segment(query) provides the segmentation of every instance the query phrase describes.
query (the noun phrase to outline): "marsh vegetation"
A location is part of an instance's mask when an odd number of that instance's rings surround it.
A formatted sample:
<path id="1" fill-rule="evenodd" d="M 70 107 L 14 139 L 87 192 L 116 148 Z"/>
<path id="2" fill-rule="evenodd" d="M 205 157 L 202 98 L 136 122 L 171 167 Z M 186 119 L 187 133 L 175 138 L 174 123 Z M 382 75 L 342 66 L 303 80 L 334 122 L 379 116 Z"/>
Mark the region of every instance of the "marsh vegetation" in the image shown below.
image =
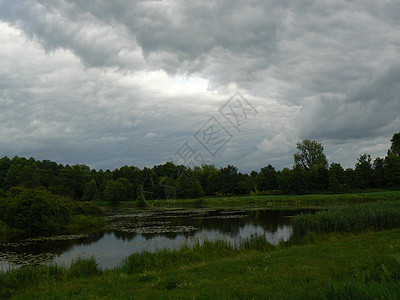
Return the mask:
<path id="1" fill-rule="evenodd" d="M 308 210 L 282 210 L 274 211 L 262 209 L 175 209 L 140 210 L 132 208 L 104 208 L 106 224 L 100 228 L 86 230 L 82 229 L 72 234 L 53 234 L 16 238 L 0 244 L 0 269 L 14 268 L 24 265 L 39 265 L 51 262 L 67 266 L 79 258 L 95 258 L 101 268 L 116 268 L 129 254 L 167 249 L 176 250 L 183 246 L 192 246 L 198 243 L 220 240 L 233 243 L 253 235 L 263 235 L 271 244 L 276 245 L 282 240 L 286 240 L 290 237 L 291 231 L 290 220 L 293 215 L 310 211 Z"/>
<path id="2" fill-rule="evenodd" d="M 124 259 L 120 266 L 110 270 L 102 269 L 94 258 L 77 259 L 68 267 L 52 265 L 34 267 L 29 266 L 0 273 L 1 297 L 46 297 L 121 298 L 131 297 L 140 298 L 191 298 L 195 297 L 214 298 L 224 297 L 233 298 L 251 297 L 255 298 L 332 299 L 373 299 L 377 298 L 398 299 L 400 295 L 400 252 L 399 227 L 392 223 L 395 229 L 381 231 L 379 227 L 369 227 L 356 235 L 350 231 L 323 233 L 311 230 L 301 238 L 292 238 L 273 246 L 264 235 L 253 235 L 247 238 L 232 242 L 222 240 L 198 242 L 190 246 L 186 245 L 178 249 L 170 250 L 166 249 L 153 252 L 145 251 L 133 254 Z M 336 209 L 330 211 L 296 217 L 317 220 L 328 213 L 336 214 Z M 374 208 L 370 208 L 371 212 L 388 206 L 376 203 Z M 293 222 L 294 231 L 299 232 L 298 226 L 303 226 L 301 222 Z M 349 207 L 349 215 L 355 207 Z"/>

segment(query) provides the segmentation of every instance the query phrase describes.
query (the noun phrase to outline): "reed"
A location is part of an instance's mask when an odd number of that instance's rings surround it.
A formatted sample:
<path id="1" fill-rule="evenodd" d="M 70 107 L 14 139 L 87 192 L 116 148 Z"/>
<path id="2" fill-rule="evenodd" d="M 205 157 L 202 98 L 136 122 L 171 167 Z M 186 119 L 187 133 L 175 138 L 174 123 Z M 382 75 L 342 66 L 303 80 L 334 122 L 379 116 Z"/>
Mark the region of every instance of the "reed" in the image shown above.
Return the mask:
<path id="1" fill-rule="evenodd" d="M 370 230 L 382 230 L 400 227 L 400 201 L 380 201 L 361 204 L 356 204 L 339 207 L 331 208 L 325 211 L 321 211 L 314 214 L 303 214 L 296 216 L 292 219 L 293 232 L 292 239 L 300 239 L 310 232 L 322 233 L 337 232 L 348 232 L 357 233 Z"/>

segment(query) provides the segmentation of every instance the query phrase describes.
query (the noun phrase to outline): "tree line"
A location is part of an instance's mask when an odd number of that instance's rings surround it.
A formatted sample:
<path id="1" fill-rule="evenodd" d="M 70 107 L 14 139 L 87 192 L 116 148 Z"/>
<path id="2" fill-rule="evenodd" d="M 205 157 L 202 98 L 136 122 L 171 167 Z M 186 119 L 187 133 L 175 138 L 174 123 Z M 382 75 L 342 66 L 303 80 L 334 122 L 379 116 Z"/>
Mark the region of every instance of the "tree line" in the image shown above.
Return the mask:
<path id="1" fill-rule="evenodd" d="M 60 164 L 47 160 L 40 161 L 33 158 L 28 159 L 15 156 L 12 160 L 6 156 L 0 159 L 0 198 L 15 187 L 33 189 L 42 188 L 54 194 L 69 197 L 76 200 L 89 201 L 110 201 L 115 202 L 133 200 L 180 198 L 195 198 L 205 196 L 254 194 L 299 194 L 325 192 L 337 193 L 354 191 L 356 189 L 396 189 L 400 187 L 400 132 L 393 135 L 391 146 L 384 158 L 377 157 L 373 162 L 369 154 L 360 155 L 354 167 L 345 169 L 338 163 L 328 164 L 321 144 L 316 141 L 307 139 L 297 143 L 297 151 L 294 155 L 294 165 L 291 169 L 287 168 L 278 171 L 270 164 L 263 167 L 258 172 L 253 170 L 250 174 L 238 172 L 237 166 L 229 165 L 225 167 L 217 168 L 213 165 L 207 164 L 190 169 L 182 165 L 176 165 L 170 162 L 150 168 L 146 167 L 142 169 L 134 166 L 124 166 L 113 171 L 92 169 L 82 163 L 73 166 Z"/>

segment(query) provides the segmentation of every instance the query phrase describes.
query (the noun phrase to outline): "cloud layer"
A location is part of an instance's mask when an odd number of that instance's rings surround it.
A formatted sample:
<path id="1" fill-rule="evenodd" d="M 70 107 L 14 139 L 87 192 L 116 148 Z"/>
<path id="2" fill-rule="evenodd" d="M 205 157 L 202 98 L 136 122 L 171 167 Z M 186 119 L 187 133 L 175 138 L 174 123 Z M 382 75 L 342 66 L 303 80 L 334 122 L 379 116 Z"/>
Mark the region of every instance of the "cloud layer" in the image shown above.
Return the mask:
<path id="1" fill-rule="evenodd" d="M 397 1 L 246 1 L 119 1 L 0 1 L 0 155 L 16 155 L 55 160 L 64 163 L 85 163 L 97 168 L 116 168 L 125 164 L 143 167 L 165 162 L 188 140 L 199 151 L 204 151 L 192 136 L 214 115 L 234 137 L 218 154 L 206 159 L 219 166 L 229 163 L 239 166 L 242 171 L 257 169 L 270 163 L 278 168 L 291 165 L 296 142 L 305 138 L 316 139 L 323 143 L 329 160 L 353 167 L 358 154 L 366 152 L 374 156 L 385 156 L 392 135 L 399 131 L 400 59 L 400 20 L 397 15 L 400 5 Z M 217 111 L 238 89 L 259 113 L 247 119 L 238 132 Z"/>

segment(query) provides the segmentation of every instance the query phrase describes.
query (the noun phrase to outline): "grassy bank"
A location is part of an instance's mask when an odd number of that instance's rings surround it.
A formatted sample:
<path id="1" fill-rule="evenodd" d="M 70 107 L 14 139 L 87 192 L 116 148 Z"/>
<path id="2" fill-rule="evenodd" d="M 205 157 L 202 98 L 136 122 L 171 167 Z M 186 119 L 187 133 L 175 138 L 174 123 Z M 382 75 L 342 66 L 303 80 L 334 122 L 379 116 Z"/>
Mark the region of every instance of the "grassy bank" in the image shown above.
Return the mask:
<path id="1" fill-rule="evenodd" d="M 327 210 L 318 212 L 314 214 L 307 214 L 295 216 L 291 221 L 293 228 L 293 232 L 292 239 L 299 239 L 311 232 L 321 233 L 340 232 L 348 232 L 357 233 L 372 230 L 379 230 L 390 229 L 400 227 L 400 201 L 396 200 L 392 201 L 383 201 L 364 203 L 331 208 Z"/>
<path id="2" fill-rule="evenodd" d="M 277 207 L 286 201 L 295 201 L 293 207 L 324 206 L 330 209 L 311 215 L 296 216 L 292 221 L 294 236 L 288 241 L 272 247 L 263 236 L 255 236 L 234 244 L 221 241 L 199 243 L 192 247 L 185 246 L 178 250 L 168 250 L 133 254 L 126 258 L 120 267 L 112 270 L 101 270 L 94 259 L 79 259 L 69 267 L 57 266 L 24 267 L 0 273 L 0 297 L 31 298 L 51 299 L 56 298 L 120 298 L 178 298 L 191 299 L 195 298 L 212 299 L 228 298 L 315 299 L 400 299 L 400 205 L 399 192 L 385 192 L 380 193 L 341 195 L 325 195 L 289 196 L 259 196 L 234 198 L 230 201 L 266 203 L 266 198 L 276 197 Z M 218 201 L 226 201 L 221 198 L 212 198 Z M 310 205 L 296 205 L 300 202 Z M 179 201 L 197 201 L 193 200 L 174 200 Z M 350 204 L 337 207 L 338 204 Z"/>
<path id="3" fill-rule="evenodd" d="M 348 194 L 321 194 L 299 195 L 279 195 L 257 196 L 240 196 L 218 197 L 207 197 L 196 199 L 182 199 L 160 200 L 147 200 L 149 205 L 155 207 L 180 207 L 184 208 L 203 207 L 266 207 L 279 209 L 280 208 L 324 208 L 330 206 L 377 201 L 392 200 L 400 200 L 400 191 L 387 191 L 383 192 L 362 193 Z M 134 207 L 137 201 L 120 202 L 120 206 Z M 110 206 L 111 202 L 95 202 L 95 204 L 102 206 Z"/>
<path id="4" fill-rule="evenodd" d="M 38 297 L 42 299 L 57 298 L 120 298 L 178 298 L 191 299 L 196 298 L 278 298 L 361 299 L 372 299 L 376 298 L 395 299 L 400 298 L 400 248 L 399 229 L 377 232 L 369 232 L 358 235 L 332 233 L 315 237 L 312 245 L 304 240 L 301 244 L 272 247 L 261 238 L 253 238 L 233 247 L 223 242 L 207 243 L 190 248 L 185 247 L 177 251 L 164 251 L 130 256 L 120 268 L 109 271 L 98 270 L 95 260 L 79 260 L 68 268 L 55 266 L 45 267 L 29 267 L 0 274 L 0 286 L 3 287 L 2 297 L 14 296 L 18 299 Z"/>

